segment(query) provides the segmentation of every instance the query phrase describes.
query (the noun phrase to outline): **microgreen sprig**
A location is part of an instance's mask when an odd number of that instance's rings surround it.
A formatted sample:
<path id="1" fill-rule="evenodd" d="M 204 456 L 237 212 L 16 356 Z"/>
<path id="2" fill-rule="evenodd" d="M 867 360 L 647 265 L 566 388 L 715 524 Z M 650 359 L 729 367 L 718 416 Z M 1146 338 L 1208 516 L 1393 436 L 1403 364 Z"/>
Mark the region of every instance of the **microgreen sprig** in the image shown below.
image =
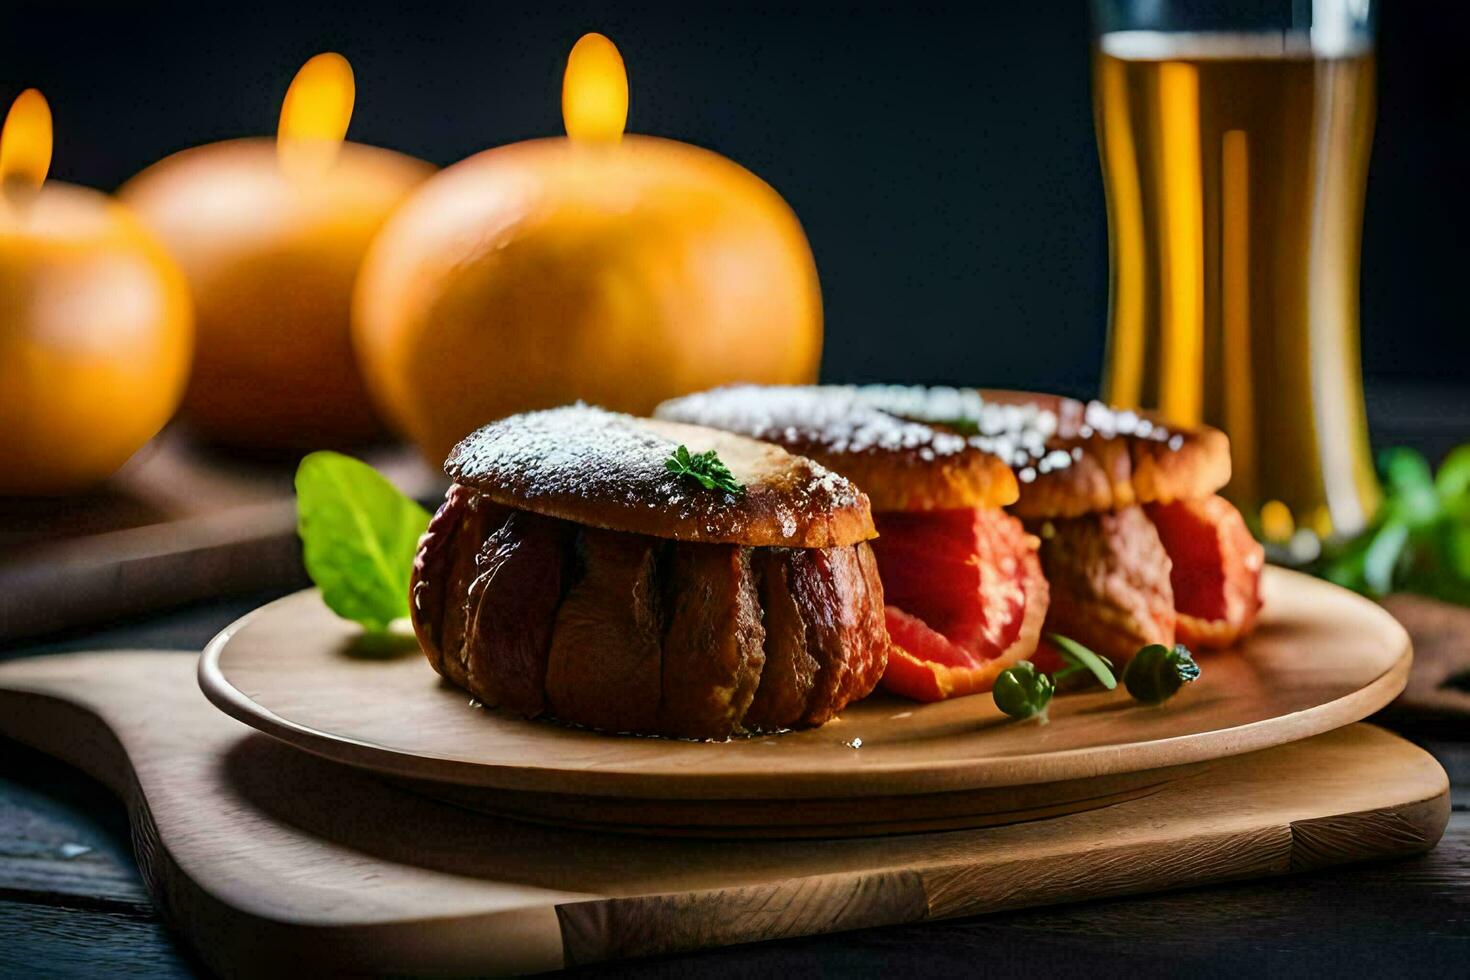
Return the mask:
<path id="1" fill-rule="evenodd" d="M 1148 704 L 1161 703 L 1174 695 L 1183 685 L 1198 680 L 1200 669 L 1187 647 L 1177 644 L 1171 648 L 1161 644 L 1152 644 L 1142 648 L 1125 666 L 1123 678 L 1126 689 L 1135 699 Z"/>
<path id="2" fill-rule="evenodd" d="M 994 702 L 1003 713 L 1017 719 L 1036 717 L 1043 724 L 1047 719 L 1047 708 L 1054 692 L 1054 684 L 1051 678 L 1037 670 L 1030 661 L 1022 661 L 1000 673 L 992 690 Z"/>
<path id="3" fill-rule="evenodd" d="M 694 480 L 706 489 L 719 490 L 736 495 L 743 493 L 744 489 L 714 450 L 691 454 L 687 447 L 681 443 L 665 462 L 666 469 L 676 476 Z"/>
<path id="4" fill-rule="evenodd" d="M 1094 681 L 1110 691 L 1119 685 L 1111 661 L 1068 637 L 1051 632 L 1047 637 L 1064 664 L 1049 676 L 1041 672 L 1029 661 L 1023 661 L 1001 672 L 992 691 L 994 702 L 1003 713 L 1017 719 L 1036 718 L 1044 724 L 1047 719 L 1047 709 L 1055 691 L 1064 684 L 1072 688 Z M 1157 704 L 1171 697 L 1185 684 L 1200 677 L 1200 668 L 1186 647 L 1177 644 L 1172 648 L 1154 644 L 1143 647 L 1128 663 L 1122 673 L 1123 683 L 1131 696 L 1145 704 Z"/>
<path id="5" fill-rule="evenodd" d="M 1089 674 L 1107 690 L 1112 690 L 1118 685 L 1111 661 L 1099 655 L 1071 638 L 1051 632 L 1047 637 L 1068 665 L 1053 673 L 1053 679 L 1058 682 L 1084 674 Z"/>

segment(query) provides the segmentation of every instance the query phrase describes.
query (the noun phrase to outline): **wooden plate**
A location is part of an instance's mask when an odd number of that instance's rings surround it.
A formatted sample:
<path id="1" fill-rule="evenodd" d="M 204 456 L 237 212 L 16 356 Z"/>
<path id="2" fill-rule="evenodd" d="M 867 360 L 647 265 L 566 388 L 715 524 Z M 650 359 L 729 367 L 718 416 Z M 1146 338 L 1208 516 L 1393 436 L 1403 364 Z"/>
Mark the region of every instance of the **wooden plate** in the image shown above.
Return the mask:
<path id="1" fill-rule="evenodd" d="M 1105 785 L 1074 783 L 1072 796 L 1105 796 L 1149 785 L 1149 771 L 1243 753 L 1308 737 L 1362 719 L 1392 700 L 1404 686 L 1412 654 L 1406 632 L 1381 608 L 1338 587 L 1272 567 L 1264 579 L 1266 606 L 1258 633 L 1238 649 L 1202 656 L 1203 678 L 1160 707 L 1143 707 L 1121 691 L 1066 695 L 1053 701 L 1050 724 L 1010 722 L 983 695 L 923 706 L 881 694 L 850 707 L 840 719 L 813 731 L 705 743 L 609 735 L 516 718 L 474 706 L 466 694 L 439 681 L 411 641 L 395 650 L 364 644 L 355 626 L 335 618 L 311 590 L 283 598 L 234 623 L 211 642 L 200 661 L 199 682 L 210 701 L 239 720 L 317 755 L 394 776 L 497 790 L 482 796 L 500 811 L 531 800 L 544 818 L 555 816 L 557 800 L 598 796 L 664 802 L 674 812 L 680 800 L 825 801 L 829 818 L 840 805 L 856 820 L 882 820 L 884 815 L 851 805 L 852 798 L 924 798 L 953 806 L 955 793 L 979 794 L 971 812 L 992 811 L 1007 799 L 1025 809 L 1028 801 L 996 789 L 1141 774 Z M 713 824 L 749 821 L 725 805 L 701 808 Z M 924 816 L 907 807 L 902 819 Z"/>

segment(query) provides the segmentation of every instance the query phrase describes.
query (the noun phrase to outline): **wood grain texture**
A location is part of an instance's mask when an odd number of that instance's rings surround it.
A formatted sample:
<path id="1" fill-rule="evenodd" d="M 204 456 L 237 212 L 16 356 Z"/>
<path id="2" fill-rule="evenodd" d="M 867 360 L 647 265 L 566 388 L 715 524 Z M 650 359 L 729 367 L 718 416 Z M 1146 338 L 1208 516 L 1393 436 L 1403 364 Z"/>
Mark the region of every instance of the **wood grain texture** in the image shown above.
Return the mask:
<path id="1" fill-rule="evenodd" d="M 1434 846 L 1448 813 L 1447 779 L 1430 756 L 1381 730 L 1359 725 L 1269 750 L 1194 767 L 1151 794 L 1086 813 L 972 831 L 826 841 L 709 842 L 616 837 L 512 822 L 447 805 L 267 739 L 214 710 L 189 683 L 194 659 L 183 654 L 116 653 L 35 658 L 0 665 L 0 732 L 50 751 L 119 789 L 134 815 L 139 856 L 154 896 L 210 967 L 230 976 L 317 970 L 455 974 L 525 970 L 900 922 L 909 922 L 1292 871 L 1298 826 L 1330 827 L 1331 848 L 1314 847 L 1308 864 L 1412 853 Z M 1382 826 L 1384 812 L 1396 813 L 1394 833 L 1358 833 L 1356 828 Z"/>
<path id="2" fill-rule="evenodd" d="M 1046 726 L 1012 723 L 984 695 L 923 705 L 880 694 L 849 707 L 839 719 L 816 730 L 711 743 L 612 736 L 517 718 L 473 706 L 463 693 L 440 682 L 410 640 L 395 652 L 365 647 L 357 628 L 334 617 L 311 591 L 285 597 L 230 627 L 210 644 L 200 664 L 200 683 L 212 701 L 237 718 L 311 752 L 386 774 L 526 793 L 670 800 L 831 800 L 910 796 L 914 807 L 941 794 L 1132 773 L 1213 759 L 1306 737 L 1361 719 L 1389 702 L 1403 686 L 1411 658 L 1404 630 L 1376 605 L 1330 584 L 1273 568 L 1265 579 L 1266 611 L 1258 632 L 1240 648 L 1202 656 L 1203 678 L 1162 706 L 1142 706 L 1121 690 L 1058 697 Z M 746 825 L 753 819 L 735 809 L 707 811 L 707 820 Z M 504 810 L 515 798 L 497 792 L 493 797 Z"/>
<path id="3" fill-rule="evenodd" d="M 93 624 L 206 597 L 288 584 L 304 584 L 295 532 L 294 459 L 270 461 L 240 459 L 194 446 L 180 433 L 172 429 L 151 442 L 105 485 L 88 494 L 63 498 L 0 499 L 0 642 Z M 432 498 L 443 481 L 407 450 L 378 449 L 368 453 L 368 460 L 386 472 L 406 493 Z"/>

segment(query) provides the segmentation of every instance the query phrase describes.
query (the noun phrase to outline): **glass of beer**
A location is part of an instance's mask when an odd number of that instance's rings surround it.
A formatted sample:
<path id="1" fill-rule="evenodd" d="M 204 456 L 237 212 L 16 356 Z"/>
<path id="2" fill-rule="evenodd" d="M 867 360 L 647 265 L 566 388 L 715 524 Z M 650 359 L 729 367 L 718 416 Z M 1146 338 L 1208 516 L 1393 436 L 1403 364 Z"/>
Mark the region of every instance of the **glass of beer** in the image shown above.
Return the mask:
<path id="1" fill-rule="evenodd" d="M 1235 4 L 1178 0 L 1095 0 L 1094 94 L 1096 127 L 1107 198 L 1111 276 L 1105 398 L 1124 407 L 1155 409 L 1174 423 L 1219 425 L 1232 439 L 1234 475 L 1225 491 L 1278 558 L 1300 562 L 1314 558 L 1323 541 L 1358 532 L 1373 515 L 1379 494 L 1368 447 L 1358 338 L 1359 262 L 1363 201 L 1374 114 L 1373 12 L 1371 0 L 1254 0 Z"/>

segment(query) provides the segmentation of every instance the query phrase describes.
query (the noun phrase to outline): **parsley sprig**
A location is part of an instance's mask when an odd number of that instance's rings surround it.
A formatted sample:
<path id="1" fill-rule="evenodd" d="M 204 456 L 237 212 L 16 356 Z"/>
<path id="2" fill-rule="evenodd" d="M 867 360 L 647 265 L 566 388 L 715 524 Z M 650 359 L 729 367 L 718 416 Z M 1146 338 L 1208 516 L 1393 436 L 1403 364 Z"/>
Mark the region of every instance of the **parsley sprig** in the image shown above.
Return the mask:
<path id="1" fill-rule="evenodd" d="M 744 486 L 737 481 L 727 466 L 720 459 L 715 449 L 699 453 L 691 453 L 686 446 L 681 444 L 665 462 L 666 469 L 676 476 L 694 480 L 706 489 L 719 490 L 735 495 L 743 494 Z"/>

